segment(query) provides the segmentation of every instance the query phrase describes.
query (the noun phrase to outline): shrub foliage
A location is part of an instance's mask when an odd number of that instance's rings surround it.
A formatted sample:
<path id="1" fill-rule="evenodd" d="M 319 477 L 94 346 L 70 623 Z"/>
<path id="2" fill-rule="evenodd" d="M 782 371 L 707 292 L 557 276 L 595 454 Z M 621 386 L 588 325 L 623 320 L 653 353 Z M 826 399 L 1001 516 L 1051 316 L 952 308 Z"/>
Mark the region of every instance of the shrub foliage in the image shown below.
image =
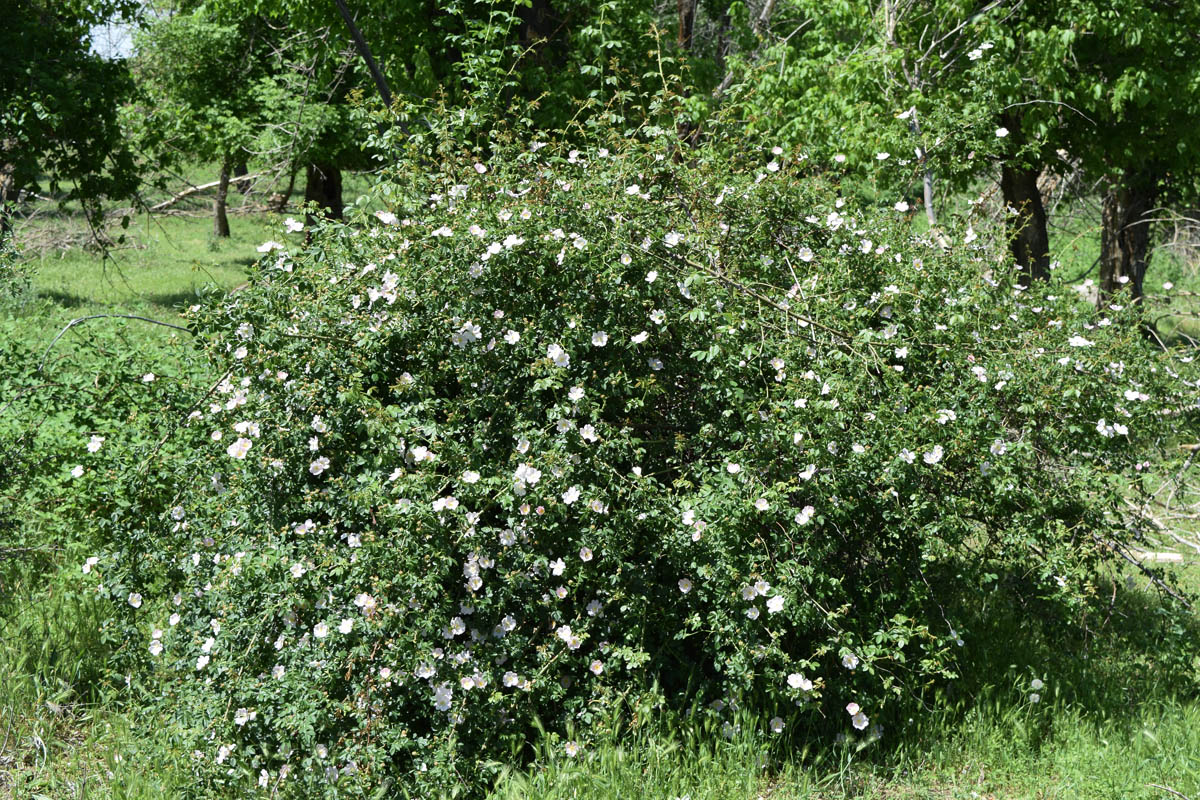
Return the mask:
<path id="1" fill-rule="evenodd" d="M 121 612 L 109 630 L 191 751 L 199 795 L 221 785 L 318 797 L 473 787 L 542 725 L 573 755 L 619 703 L 694 702 L 718 723 L 738 719 L 738 703 L 762 711 L 762 729 L 870 735 L 875 725 L 954 676 L 972 634 L 955 612 L 983 588 L 1001 588 L 1047 619 L 1066 620 L 1097 593 L 1097 577 L 1138 534 L 1121 501 L 1143 452 L 1191 414 L 1177 359 L 1150 351 L 1130 308 L 1095 311 L 1072 291 L 1015 286 L 1008 264 L 960 235 L 951 248 L 914 233 L 905 211 L 842 196 L 835 179 L 797 153 L 716 142 L 680 155 L 670 133 L 645 126 L 620 141 L 570 147 L 511 141 L 474 153 L 429 134 L 415 137 L 377 193 L 390 210 L 289 234 L 260 260 L 248 289 L 193 310 L 193 322 L 222 379 L 195 389 L 191 416 L 161 421 L 176 456 L 146 448 L 119 501 L 99 521 L 110 544 L 89 572 Z"/>

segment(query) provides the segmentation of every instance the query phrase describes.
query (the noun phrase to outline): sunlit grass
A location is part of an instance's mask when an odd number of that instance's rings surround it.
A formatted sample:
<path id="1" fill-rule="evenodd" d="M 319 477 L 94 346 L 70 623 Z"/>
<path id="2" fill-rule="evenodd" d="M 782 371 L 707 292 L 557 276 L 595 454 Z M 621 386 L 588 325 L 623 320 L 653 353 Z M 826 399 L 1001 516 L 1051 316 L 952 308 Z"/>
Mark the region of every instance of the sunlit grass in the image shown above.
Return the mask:
<path id="1" fill-rule="evenodd" d="M 1048 683 L 1038 704 L 1012 686 L 990 687 L 964 715 L 945 708 L 863 750 L 851 742 L 783 746 L 763 733 L 744 732 L 728 741 L 713 730 L 694 731 L 678 724 L 656 726 L 652 732 L 614 737 L 572 759 L 559 750 L 543 748 L 534 767 L 503 775 L 489 800 L 608 800 L 614 798 L 748 800 L 813 800 L 923 798 L 1065 798 L 1093 799 L 1170 797 L 1168 789 L 1192 799 L 1200 792 L 1200 703 L 1163 696 L 1145 697 L 1133 714 L 1079 707 L 1061 698 Z"/>
<path id="2" fill-rule="evenodd" d="M 162 755 L 149 731 L 135 729 L 117 707 L 112 677 L 105 674 L 104 661 L 107 649 L 98 634 L 97 608 L 86 597 L 72 592 L 60 572 L 47 581 L 5 586 L 10 593 L 0 609 L 0 798 L 31 798 L 104 798 L 135 800 L 169 797 L 172 774 L 161 769 Z"/>
<path id="3" fill-rule="evenodd" d="M 207 219 L 175 217 L 140 222 L 131 236 L 136 246 L 112 251 L 108 259 L 100 259 L 96 254 L 78 249 L 62 252 L 44 251 L 30 258 L 27 265 L 33 274 L 35 288 L 40 296 L 65 309 L 109 307 L 154 307 L 171 310 L 194 301 L 198 292 L 207 287 L 228 290 L 245 281 L 246 269 L 259 257 L 255 248 L 268 238 L 282 236 L 278 222 L 265 217 L 236 217 L 232 223 L 232 236 L 227 239 L 213 239 Z"/>

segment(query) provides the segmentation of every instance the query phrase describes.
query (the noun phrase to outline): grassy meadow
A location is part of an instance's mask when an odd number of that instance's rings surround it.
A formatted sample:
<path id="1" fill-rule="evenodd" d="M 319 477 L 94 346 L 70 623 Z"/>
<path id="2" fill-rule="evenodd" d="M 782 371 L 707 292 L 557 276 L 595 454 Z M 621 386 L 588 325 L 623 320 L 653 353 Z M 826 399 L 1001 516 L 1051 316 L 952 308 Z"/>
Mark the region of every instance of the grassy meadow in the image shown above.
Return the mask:
<path id="1" fill-rule="evenodd" d="M 986 609 L 965 646 L 981 680 L 957 693 L 930 698 L 930 714 L 872 740 L 821 743 L 784 734 L 767 740 L 749 725 L 729 736 L 683 717 L 645 716 L 639 726 L 615 730 L 606 743 L 572 760 L 543 749 L 528 770 L 503 772 L 494 790 L 494 800 L 580 800 L 610 798 L 747 800 L 805 798 L 1200 798 L 1200 702 L 1181 688 L 1187 674 L 1163 675 L 1153 650 L 1164 636 L 1195 636 L 1200 630 L 1200 612 L 1190 630 L 1165 631 L 1156 626 L 1154 589 L 1145 578 L 1113 575 L 1111 586 L 1096 587 L 1114 598 L 1108 620 L 1081 620 L 1079 629 L 1054 638 L 1025 623 L 1016 609 Z M 97 609 L 78 589 L 79 566 L 87 555 L 85 534 L 56 527 L 53 501 L 20 516 L 17 530 L 0 531 L 0 799 L 167 798 L 188 781 L 188 753 L 172 752 L 153 721 L 134 711 L 139 685 L 111 680 L 104 667 L 107 644 L 97 634 Z M 40 354 L 72 318 L 125 313 L 170 322 L 203 291 L 227 291 L 243 282 L 258 243 L 282 236 L 282 217 L 259 213 L 234 215 L 230 240 L 214 241 L 208 216 L 200 213 L 132 221 L 126 243 L 104 258 L 79 247 L 27 249 L 25 264 L 32 276 L 32 290 L 0 311 L 0 336 Z M 101 375 L 110 356 L 132 359 L 130 367 L 166 375 L 187 361 L 179 332 L 136 320 L 103 318 L 76 325 L 50 353 L 48 365 L 59 374 Z M 1054 245 L 1062 263 L 1056 274 L 1078 283 L 1095 257 L 1095 238 L 1084 215 L 1075 230 L 1057 231 Z M 1156 292 L 1165 280 L 1186 291 L 1200 289 L 1193 266 L 1162 249 L 1146 286 Z M 1180 556 L 1161 567 L 1191 591 L 1200 591 L 1200 550 L 1165 538 L 1160 547 Z M 0 426 L 30 422 L 26 399 L 0 396 Z M 66 411 L 43 418 L 45 437 L 73 436 Z M 1161 325 L 1171 337 L 1200 332 L 1186 313 Z M 1102 629 L 1117 634 L 1098 642 L 1089 632 Z M 1200 670 L 1200 664 L 1172 666 L 1172 670 Z"/>

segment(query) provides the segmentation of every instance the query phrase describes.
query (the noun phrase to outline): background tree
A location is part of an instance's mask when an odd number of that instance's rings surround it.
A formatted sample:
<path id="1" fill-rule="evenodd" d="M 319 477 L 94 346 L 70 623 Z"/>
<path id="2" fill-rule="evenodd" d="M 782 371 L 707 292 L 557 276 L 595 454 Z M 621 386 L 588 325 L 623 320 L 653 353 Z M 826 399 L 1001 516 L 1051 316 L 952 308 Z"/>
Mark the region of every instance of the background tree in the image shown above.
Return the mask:
<path id="1" fill-rule="evenodd" d="M 1074 52 L 1084 80 L 1078 81 L 1081 105 L 1097 123 L 1091 130 L 1077 125 L 1067 149 L 1078 158 L 1090 181 L 1099 186 L 1102 197 L 1099 302 L 1105 304 L 1124 287 L 1135 301 L 1142 297 L 1144 279 L 1151 258 L 1154 227 L 1158 207 L 1169 204 L 1194 204 L 1200 168 L 1200 132 L 1194 122 L 1200 112 L 1200 78 L 1195 67 L 1200 61 L 1200 39 L 1194 34 L 1200 24 L 1200 9 L 1191 3 L 1152 2 L 1118 10 L 1101 3 L 1080 4 L 1078 35 Z"/>
<path id="2" fill-rule="evenodd" d="M 1021 166 L 1031 156 L 1028 143 L 998 136 L 999 112 L 1024 85 L 994 65 L 996 25 L 1008 24 L 1010 11 L 1000 2 L 981 4 L 939 0 L 900 4 L 818 3 L 807 0 L 786 0 L 774 13 L 756 64 L 733 59 L 732 102 L 741 109 L 753 129 L 774 131 L 783 144 L 801 146 L 819 163 L 851 169 L 851 175 L 871 175 L 870 183 L 857 186 L 889 205 L 902 200 L 921 207 L 930 227 L 938 226 L 938 207 L 974 185 L 982 175 L 991 175 L 998 160 L 1007 176 L 1004 185 L 1018 213 L 1009 221 L 1008 235 L 1015 259 L 1031 273 L 1044 274 L 1048 262 L 1045 249 L 1030 245 L 1029 222 L 1039 211 L 1019 197 L 1031 177 Z M 886 168 L 881 175 L 876 167 L 881 161 Z"/>
<path id="3" fill-rule="evenodd" d="M 143 134 L 155 142 L 161 166 L 180 161 L 216 162 L 219 166 L 219 183 L 214 204 L 214 236 L 227 237 L 230 233 L 227 212 L 228 184 L 237 165 L 245 163 L 251 142 L 267 116 L 259 101 L 258 82 L 266 78 L 266 57 L 270 47 L 267 28 L 256 17 L 248 17 L 235 24 L 220 24 L 200 8 L 190 12 L 162 14 L 147 25 L 137 37 L 137 54 L 134 64 L 145 106 L 142 119 Z"/>
<path id="4" fill-rule="evenodd" d="M 922 197 L 930 225 L 937 223 L 934 205 L 998 175 L 1010 252 L 1029 280 L 1047 278 L 1050 267 L 1048 221 L 1039 184 L 1049 174 L 1078 170 L 1085 185 L 1099 182 L 1106 188 L 1103 233 L 1104 295 L 1126 278 L 1137 296 L 1145 270 L 1152 207 L 1169 195 L 1181 201 L 1195 182 L 1197 135 L 1190 122 L 1198 107 L 1195 69 L 1200 43 L 1193 34 L 1199 12 L 1192 4 L 1153 2 L 1120 9 L 1099 0 L 921 0 L 874 5 L 785 0 L 775 12 L 760 59 L 773 65 L 757 71 L 743 62 L 738 99 L 752 128 L 773 128 L 781 138 L 824 158 L 841 153 L 864 166 L 880 153 L 890 153 L 895 182 L 869 188 Z"/>
<path id="5" fill-rule="evenodd" d="M 397 96 L 411 108 L 431 108 L 436 103 L 475 115 L 482 147 L 488 147 L 488 119 L 508 118 L 519 107 L 533 128 L 550 129 L 593 115 L 598 108 L 615 103 L 644 107 L 643 81 L 668 84 L 692 98 L 681 112 L 691 128 L 705 115 L 704 97 L 722 80 L 724 59 L 742 43 L 758 44 L 758 38 L 744 33 L 760 23 L 761 11 L 752 18 L 727 0 L 689 1 L 668 10 L 642 0 L 607 0 L 598 4 L 571 0 L 533 0 L 527 3 L 480 2 L 439 4 L 369 0 L 168 0 L 158 10 L 171 17 L 162 30 L 178 29 L 186 47 L 188 37 L 212 40 L 193 58 L 170 59 L 165 65 L 183 76 L 161 80 L 163 96 L 175 93 L 189 115 L 199 115 L 207 124 L 190 126 L 205 144 L 189 150 L 222 161 L 231 140 L 257 158 L 287 156 L 305 176 L 305 198 L 335 217 L 342 213 L 341 172 L 371 166 L 360 127 L 351 121 L 353 107 L 364 100 L 373 106 Z M 262 78 L 246 75 L 244 47 L 268 40 Z M 246 127 L 254 129 L 253 143 L 245 144 Z M 181 47 L 167 41 L 164 54 Z M 262 53 L 256 51 L 251 61 L 260 65 Z M 214 27 L 196 28 L 197 18 Z"/>
<path id="6" fill-rule="evenodd" d="M 139 5 L 132 0 L 20 0 L 6 5 L 7 14 L 0 32 L 0 150 L 0 236 L 10 228 L 8 204 L 19 199 L 21 192 L 47 190 L 64 202 L 78 201 L 95 222 L 103 199 L 132 197 L 138 185 L 136 163 L 119 125 L 118 107 L 131 93 L 133 85 L 123 62 L 107 60 L 89 51 L 91 28 L 102 21 L 133 17 Z"/>
<path id="7" fill-rule="evenodd" d="M 219 0 L 209 3 L 182 0 L 171 5 L 177 16 L 200 15 L 211 24 L 227 30 L 259 32 L 260 47 L 253 56 L 260 73 L 252 81 L 238 75 L 238 52 L 218 51 L 224 72 L 239 83 L 239 91 L 259 115 L 240 146 L 255 157 L 287 162 L 289 170 L 303 169 L 306 181 L 305 196 L 335 218 L 342 216 L 342 170 L 366 168 L 370 162 L 363 153 L 361 131 L 351 119 L 352 98 L 375 87 L 365 65 L 361 63 L 335 3 L 289 3 L 252 0 Z M 421 11 L 413 4 L 402 4 L 397 10 L 380 6 L 380 15 L 362 15 L 358 22 L 369 42 L 385 31 L 418 48 L 425 39 L 416 26 Z M 211 92 L 201 91 L 200 96 L 211 96 Z"/>

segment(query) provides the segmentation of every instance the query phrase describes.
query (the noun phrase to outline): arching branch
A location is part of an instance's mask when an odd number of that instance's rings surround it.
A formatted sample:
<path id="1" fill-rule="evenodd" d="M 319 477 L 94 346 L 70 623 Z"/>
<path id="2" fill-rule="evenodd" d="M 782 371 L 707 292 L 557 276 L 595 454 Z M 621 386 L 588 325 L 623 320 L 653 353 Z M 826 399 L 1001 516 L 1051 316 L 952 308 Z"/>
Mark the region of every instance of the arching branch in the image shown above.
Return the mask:
<path id="1" fill-rule="evenodd" d="M 137 320 L 179 330 L 190 334 L 194 332 L 185 327 L 137 315 L 119 314 L 98 314 L 75 319 L 68 323 L 54 338 L 44 351 L 38 366 L 38 373 L 42 372 L 49 352 L 61 337 L 67 333 L 72 327 L 85 321 L 102 318 L 116 318 Z"/>

